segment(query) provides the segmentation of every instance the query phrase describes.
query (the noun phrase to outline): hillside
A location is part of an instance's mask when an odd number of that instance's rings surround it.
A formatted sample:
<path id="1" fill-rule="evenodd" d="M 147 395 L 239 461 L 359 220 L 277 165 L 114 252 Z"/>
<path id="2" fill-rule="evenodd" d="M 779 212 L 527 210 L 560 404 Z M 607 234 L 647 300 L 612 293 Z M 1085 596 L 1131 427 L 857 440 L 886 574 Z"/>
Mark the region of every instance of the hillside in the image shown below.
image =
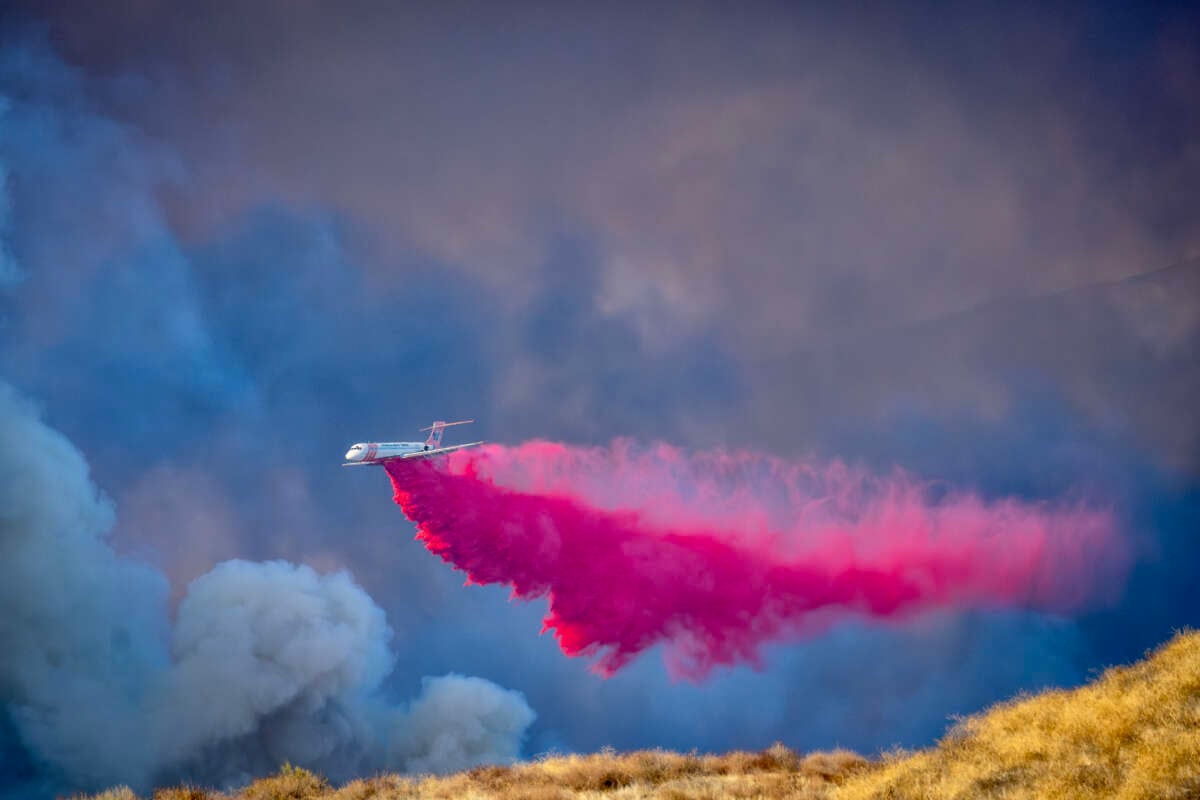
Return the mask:
<path id="1" fill-rule="evenodd" d="M 1187 631 L 1136 665 L 1110 669 L 1094 682 L 1077 690 L 1048 692 L 1003 703 L 956 725 L 936 747 L 912 753 L 896 753 L 871 761 L 846 751 L 800 755 L 779 744 L 759 753 L 736 752 L 718 756 L 684 755 L 658 751 L 557 757 L 508 767 L 485 767 L 450 776 L 415 778 L 386 775 L 332 787 L 313 773 L 289 767 L 236 793 L 237 800 L 425 800 L 459 798 L 470 800 L 713 800 L 717 798 L 796 798 L 800 800 L 861 800 L 867 798 L 1200 798 L 1200 633 Z M 155 800 L 199 800 L 221 797 L 217 792 L 183 787 L 156 792 Z M 133 800 L 127 788 L 97 794 L 93 800 Z"/>
<path id="2" fill-rule="evenodd" d="M 954 727 L 937 747 L 893 759 L 842 787 L 837 797 L 851 800 L 882 797 L 1127 798 L 1200 798 L 1200 632 L 1183 632 L 1143 661 L 1129 667 L 1114 667 L 1090 684 L 1072 691 L 1051 691 L 1001 704 Z"/>

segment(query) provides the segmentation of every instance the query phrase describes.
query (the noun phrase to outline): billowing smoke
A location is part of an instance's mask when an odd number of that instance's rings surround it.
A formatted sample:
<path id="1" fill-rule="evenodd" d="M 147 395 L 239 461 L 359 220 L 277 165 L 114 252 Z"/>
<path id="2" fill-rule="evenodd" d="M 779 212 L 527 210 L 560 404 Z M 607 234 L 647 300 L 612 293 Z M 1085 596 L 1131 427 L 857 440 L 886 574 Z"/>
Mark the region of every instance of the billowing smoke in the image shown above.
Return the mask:
<path id="1" fill-rule="evenodd" d="M 424 678 L 422 694 L 395 726 L 390 745 L 412 772 L 438 772 L 454 769 L 464 769 L 484 761 L 511 760 L 516 758 L 518 740 L 512 732 L 522 730 L 532 722 L 533 714 L 523 702 L 514 702 L 511 693 L 498 692 L 495 685 L 480 678 L 449 675 L 439 678 Z"/>
<path id="2" fill-rule="evenodd" d="M 306 566 L 238 561 L 224 562 L 192 583 L 170 624 L 167 581 L 156 570 L 118 556 L 105 539 L 114 521 L 114 509 L 91 482 L 85 461 L 67 439 L 41 422 L 31 405 L 0 383 L 0 609 L 0 701 L 7 723 L 0 726 L 0 754 L 15 746 L 34 767 L 28 777 L 42 793 L 125 782 L 141 788 L 182 778 L 220 784 L 234 783 L 291 762 L 316 768 L 337 779 L 382 768 L 439 771 L 514 758 L 534 714 L 521 696 L 481 679 L 455 676 L 427 679 L 420 695 L 407 707 L 389 702 L 381 687 L 393 664 L 390 631 L 382 611 L 347 573 L 321 574 Z"/>
<path id="3" fill-rule="evenodd" d="M 389 462 L 396 501 L 418 526 L 418 536 L 429 550 L 467 573 L 470 582 L 508 584 L 516 597 L 550 599 L 543 630 L 553 630 L 565 654 L 595 657 L 600 672 L 611 675 L 648 647 L 665 643 L 668 668 L 677 676 L 701 679 L 715 666 L 759 661 L 760 647 L 770 640 L 811 633 L 851 614 L 890 620 L 934 608 L 1029 608 L 1070 613 L 1106 596 L 1122 579 L 1128 553 L 1111 514 L 1075 502 L 1054 507 L 1008 499 L 994 501 L 920 482 L 901 472 L 882 478 L 838 464 L 792 463 L 750 454 L 686 454 L 662 444 L 642 451 L 624 442 L 607 449 L 578 449 L 543 441 L 512 448 L 493 446 L 453 453 L 444 461 Z"/>

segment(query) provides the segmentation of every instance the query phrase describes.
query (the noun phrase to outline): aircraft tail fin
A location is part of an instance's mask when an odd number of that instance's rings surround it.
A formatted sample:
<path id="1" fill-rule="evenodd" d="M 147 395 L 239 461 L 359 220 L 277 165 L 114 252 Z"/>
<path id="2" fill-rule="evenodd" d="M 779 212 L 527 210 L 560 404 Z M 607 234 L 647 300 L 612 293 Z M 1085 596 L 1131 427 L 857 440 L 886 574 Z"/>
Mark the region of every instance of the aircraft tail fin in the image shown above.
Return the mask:
<path id="1" fill-rule="evenodd" d="M 426 449 L 439 449 L 441 445 L 444 429 L 451 426 L 471 423 L 475 421 L 472 419 L 452 422 L 438 421 L 433 422 L 431 426 L 420 429 L 422 432 L 427 431 L 431 432 L 425 443 Z"/>
<path id="2" fill-rule="evenodd" d="M 445 426 L 444 422 L 439 421 L 430 426 L 430 433 L 425 443 L 428 448 L 433 449 L 440 448 Z"/>

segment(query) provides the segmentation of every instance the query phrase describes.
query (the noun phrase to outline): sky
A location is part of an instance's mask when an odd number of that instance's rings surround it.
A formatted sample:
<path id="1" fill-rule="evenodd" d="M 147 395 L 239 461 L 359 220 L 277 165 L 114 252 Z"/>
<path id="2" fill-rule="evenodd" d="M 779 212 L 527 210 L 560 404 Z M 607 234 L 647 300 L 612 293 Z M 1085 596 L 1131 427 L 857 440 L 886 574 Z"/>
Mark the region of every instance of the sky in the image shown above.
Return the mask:
<path id="1" fill-rule="evenodd" d="M 18 2 L 0 10 L 0 355 L 4 577 L 0 658 L 0 796 L 31 797 L 118 781 L 144 785 L 182 776 L 218 782 L 245 779 L 288 753 L 342 776 L 367 768 L 427 769 L 555 751 L 644 748 L 853 747 L 867 752 L 934 742 L 950 720 L 1020 691 L 1079 684 L 1103 666 L 1131 660 L 1200 618 L 1200 362 L 1200 16 L 1188 3 L 1058 4 L 544 3 L 175 3 L 116 0 L 110 3 Z M 546 604 L 511 601 L 505 588 L 471 586 L 420 546 L 381 473 L 338 466 L 349 442 L 413 438 L 430 420 L 474 417 L 477 438 L 514 445 L 536 437 L 592 447 L 625 437 L 695 450 L 742 449 L 784 459 L 827 458 L 1034 504 L 1074 496 L 1113 510 L 1129 542 L 1133 567 L 1105 601 L 1078 613 L 947 609 L 898 623 L 846 620 L 817 637 L 771 645 L 760 666 L 723 667 L 702 683 L 674 680 L 652 651 L 606 681 L 538 633 Z M 195 620 L 216 619 L 227 590 L 254 608 L 313 609 L 357 644 L 332 673 L 305 660 L 274 706 L 257 689 L 225 719 L 202 720 L 155 763 L 114 756 L 108 772 L 83 757 L 98 745 L 60 717 L 98 691 L 113 723 L 145 736 L 213 685 Z M 488 735 L 448 754 L 423 749 L 423 733 L 458 718 L 486 720 Z M 115 660 L 105 626 L 127 631 L 129 661 Z M 254 753 L 233 770 L 216 765 L 234 752 Z"/>

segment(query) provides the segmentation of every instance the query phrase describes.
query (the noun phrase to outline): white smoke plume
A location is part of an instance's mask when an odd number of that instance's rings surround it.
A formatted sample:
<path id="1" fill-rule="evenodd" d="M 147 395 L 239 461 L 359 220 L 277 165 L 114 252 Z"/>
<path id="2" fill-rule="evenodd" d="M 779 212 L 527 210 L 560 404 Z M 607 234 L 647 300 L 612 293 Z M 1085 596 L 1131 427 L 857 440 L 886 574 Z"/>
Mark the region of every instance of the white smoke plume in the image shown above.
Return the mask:
<path id="1" fill-rule="evenodd" d="M 511 731 L 526 729 L 535 716 L 517 692 L 499 691 L 491 682 L 475 677 L 448 675 L 440 678 L 424 678 L 422 694 L 411 706 L 407 714 L 396 721 L 390 747 L 413 772 L 436 772 L 463 769 L 485 761 L 498 760 L 511 761 L 518 756 L 518 743 Z"/>
<path id="2" fill-rule="evenodd" d="M 192 583 L 171 626 L 166 578 L 150 567 L 119 556 L 105 539 L 115 520 L 114 508 L 92 483 L 85 460 L 66 438 L 40 421 L 35 409 L 8 386 L 0 385 L 0 707 L 18 747 L 38 767 L 28 793 L 63 792 L 125 782 L 141 789 L 181 778 L 224 786 L 276 769 L 284 761 L 312 767 L 337 780 L 379 769 L 437 772 L 514 759 L 534 714 L 521 695 L 481 679 L 456 676 L 426 679 L 422 693 L 406 708 L 386 701 L 380 687 L 392 667 L 391 635 L 383 612 L 346 572 L 323 575 L 306 566 L 238 561 L 224 562 Z"/>

